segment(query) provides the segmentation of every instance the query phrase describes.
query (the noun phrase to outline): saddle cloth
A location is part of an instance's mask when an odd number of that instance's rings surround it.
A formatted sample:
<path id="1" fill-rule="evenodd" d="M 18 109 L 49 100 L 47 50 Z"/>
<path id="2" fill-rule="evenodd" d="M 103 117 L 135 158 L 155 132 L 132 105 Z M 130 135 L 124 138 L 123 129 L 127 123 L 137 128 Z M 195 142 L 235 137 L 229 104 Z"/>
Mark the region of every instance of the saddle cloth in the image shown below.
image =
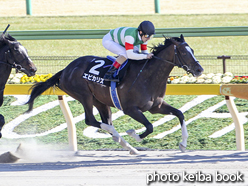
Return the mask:
<path id="1" fill-rule="evenodd" d="M 117 58 L 115 58 L 111 56 L 107 56 L 107 58 L 94 58 L 90 63 L 84 73 L 82 77 L 85 79 L 110 87 L 111 86 L 111 82 L 109 81 L 105 81 L 103 78 L 105 74 L 111 66 L 116 59 Z M 116 86 L 120 83 L 124 76 L 127 68 L 128 68 L 129 64 L 128 59 L 127 61 L 123 63 L 116 73 L 113 75 L 118 75 L 120 81 Z"/>

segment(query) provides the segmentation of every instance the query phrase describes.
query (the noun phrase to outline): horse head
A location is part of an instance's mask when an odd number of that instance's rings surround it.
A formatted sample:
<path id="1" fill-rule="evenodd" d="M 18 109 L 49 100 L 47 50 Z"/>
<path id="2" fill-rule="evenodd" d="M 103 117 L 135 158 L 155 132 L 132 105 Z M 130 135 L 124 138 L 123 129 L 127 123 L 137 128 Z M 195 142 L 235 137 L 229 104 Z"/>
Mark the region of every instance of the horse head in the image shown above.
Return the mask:
<path id="1" fill-rule="evenodd" d="M 176 64 L 177 66 L 182 68 L 189 73 L 193 74 L 192 75 L 197 77 L 201 75 L 204 70 L 199 63 L 199 61 L 195 58 L 193 49 L 186 43 L 182 34 L 181 34 L 180 38 L 172 38 L 171 40 L 174 45 L 174 47 L 176 59 L 175 58 Z"/>
<path id="2" fill-rule="evenodd" d="M 23 72 L 29 76 L 33 76 L 37 70 L 37 69 L 32 61 L 29 57 L 28 54 L 27 49 L 23 46 L 15 39 L 11 36 L 9 34 L 5 35 L 4 34 L 0 37 L 3 37 L 1 38 L 8 47 L 8 49 L 5 53 L 6 59 L 8 63 L 18 70 Z"/>

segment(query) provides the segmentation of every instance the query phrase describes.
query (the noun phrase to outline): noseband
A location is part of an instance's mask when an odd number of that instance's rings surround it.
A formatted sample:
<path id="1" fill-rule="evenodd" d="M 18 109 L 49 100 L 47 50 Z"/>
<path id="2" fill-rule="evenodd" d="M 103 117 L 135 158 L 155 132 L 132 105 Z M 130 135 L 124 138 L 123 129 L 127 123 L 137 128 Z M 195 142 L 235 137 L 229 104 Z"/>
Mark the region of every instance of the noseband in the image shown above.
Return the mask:
<path id="1" fill-rule="evenodd" d="M 173 60 L 175 64 L 175 66 L 179 66 L 177 67 L 182 68 L 188 73 L 190 73 L 190 68 L 186 64 L 179 51 L 176 45 L 174 45 L 174 58 Z M 176 64 L 176 63 L 176 58 L 178 62 L 178 64 Z M 180 44 L 181 46 L 184 42 Z"/>

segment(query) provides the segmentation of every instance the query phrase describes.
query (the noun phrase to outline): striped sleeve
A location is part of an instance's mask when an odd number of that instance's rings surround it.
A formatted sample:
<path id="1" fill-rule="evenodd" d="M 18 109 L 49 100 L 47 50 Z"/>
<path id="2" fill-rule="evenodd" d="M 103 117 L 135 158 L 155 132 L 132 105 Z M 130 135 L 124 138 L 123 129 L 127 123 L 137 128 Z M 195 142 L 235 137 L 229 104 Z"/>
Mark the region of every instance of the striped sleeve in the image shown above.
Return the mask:
<path id="1" fill-rule="evenodd" d="M 135 60 L 146 59 L 147 57 L 147 55 L 145 54 L 141 54 L 135 53 L 133 52 L 134 44 L 133 46 L 134 42 L 134 38 L 131 36 L 126 36 L 125 39 L 125 47 L 127 55 L 128 58 L 131 59 Z"/>
<path id="2" fill-rule="evenodd" d="M 147 49 L 147 42 L 146 42 L 142 44 L 141 45 L 141 52 L 143 53 L 147 53 L 148 54 L 149 53 Z"/>

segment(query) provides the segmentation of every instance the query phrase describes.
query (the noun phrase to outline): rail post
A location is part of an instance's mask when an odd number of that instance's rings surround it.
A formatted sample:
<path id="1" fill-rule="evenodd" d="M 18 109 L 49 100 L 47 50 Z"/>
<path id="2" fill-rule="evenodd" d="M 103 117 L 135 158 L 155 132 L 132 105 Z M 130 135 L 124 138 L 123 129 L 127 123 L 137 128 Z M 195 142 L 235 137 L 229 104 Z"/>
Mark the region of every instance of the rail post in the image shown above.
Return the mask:
<path id="1" fill-rule="evenodd" d="M 160 0 L 155 0 L 154 4 L 155 2 L 155 13 L 160 13 Z"/>
<path id="2" fill-rule="evenodd" d="M 77 139 L 76 128 L 75 123 L 74 123 L 72 114 L 64 95 L 59 95 L 58 98 L 61 109 L 66 120 L 68 132 L 69 150 L 73 151 L 77 151 Z"/>
<path id="3" fill-rule="evenodd" d="M 244 130 L 243 126 L 240 121 L 238 115 L 238 111 L 233 99 L 230 98 L 230 96 L 225 96 L 226 104 L 231 115 L 235 125 L 236 141 L 236 146 L 238 151 L 245 151 L 245 145 Z"/>
<path id="4" fill-rule="evenodd" d="M 31 0 L 26 0 L 26 14 L 28 15 L 32 15 L 32 11 Z"/>
<path id="5" fill-rule="evenodd" d="M 226 71 L 226 59 L 231 59 L 231 56 L 227 56 L 223 55 L 222 56 L 218 56 L 217 59 L 222 59 L 223 61 L 223 73 L 227 72 Z"/>

